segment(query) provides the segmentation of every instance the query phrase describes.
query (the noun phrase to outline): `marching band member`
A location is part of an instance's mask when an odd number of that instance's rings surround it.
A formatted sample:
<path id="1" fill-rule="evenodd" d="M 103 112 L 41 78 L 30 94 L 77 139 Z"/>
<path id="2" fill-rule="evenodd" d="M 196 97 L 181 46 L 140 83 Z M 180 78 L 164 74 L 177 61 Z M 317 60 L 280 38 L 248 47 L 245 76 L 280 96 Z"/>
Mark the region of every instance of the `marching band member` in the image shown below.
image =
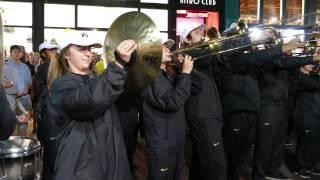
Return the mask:
<path id="1" fill-rule="evenodd" d="M 130 171 L 120 124 L 117 111 L 114 105 L 115 101 L 123 91 L 123 87 L 126 76 L 126 65 L 129 61 L 132 53 L 136 49 L 137 45 L 133 40 L 126 40 L 121 42 L 116 49 L 116 62 L 108 64 L 106 71 L 98 77 L 89 75 L 92 55 L 91 48 L 102 46 L 98 43 L 94 42 L 87 36 L 74 33 L 71 37 L 64 42 L 59 43 L 61 50 L 56 68 L 52 69 L 53 81 L 51 85 L 49 83 L 49 102 L 48 113 L 54 121 L 55 126 L 57 126 L 58 132 L 55 138 L 58 147 L 55 165 L 54 179 L 58 180 L 65 179 L 83 179 L 102 180 L 106 179 L 123 180 L 128 180 L 132 179 Z"/>
<path id="2" fill-rule="evenodd" d="M 191 96 L 187 101 L 185 107 L 186 119 L 191 133 L 193 150 L 192 161 L 190 167 L 190 179 L 214 180 L 225 180 L 226 176 L 226 164 L 221 132 L 221 114 L 222 112 L 218 90 L 215 80 L 211 78 L 212 74 L 210 65 L 203 68 L 198 67 L 201 60 L 195 62 L 194 66 L 195 70 L 192 74 L 192 81 Z M 182 43 L 190 45 L 200 42 L 204 36 L 205 25 L 194 23 L 190 23 L 188 27 L 183 32 L 180 38 Z M 201 54 L 201 51 L 196 49 L 189 55 L 197 54 Z"/>
<path id="3" fill-rule="evenodd" d="M 35 114 L 34 115 L 34 121 L 37 121 L 37 136 L 39 140 L 43 146 L 43 166 L 42 171 L 43 179 L 48 180 L 52 180 L 53 178 L 54 167 L 56 155 L 56 145 L 52 144 L 51 137 L 56 134 L 55 127 L 47 116 L 48 81 L 51 82 L 52 80 L 48 78 L 49 67 L 53 68 L 55 66 L 50 66 L 50 64 L 57 64 L 58 55 L 57 51 L 58 47 L 57 45 L 46 41 L 39 45 L 39 50 L 43 63 L 39 66 L 37 71 L 34 77 L 33 88 L 34 86 L 33 92 L 36 96 L 35 100 L 34 109 Z"/>
<path id="4" fill-rule="evenodd" d="M 301 44 L 293 42 L 283 46 L 275 46 L 275 47 L 263 50 L 252 50 L 248 53 L 241 53 L 233 56 L 228 63 L 230 64 L 230 71 L 232 72 L 224 75 L 221 81 L 221 92 L 223 112 L 223 120 L 224 124 L 223 129 L 223 135 L 228 167 L 228 179 L 233 180 L 237 180 L 243 172 L 246 159 L 251 149 L 251 145 L 255 143 L 256 138 L 255 137 L 260 108 L 260 92 L 257 77 L 259 73 L 259 66 L 265 64 L 273 64 L 273 57 L 280 57 L 285 52 L 290 49 L 294 49 Z"/>
<path id="5" fill-rule="evenodd" d="M 163 45 L 163 55 L 160 73 L 153 82 L 143 93 L 143 118 L 145 135 L 148 166 L 148 180 L 179 180 L 181 179 L 184 156 L 185 132 L 186 131 L 184 105 L 190 94 L 191 82 L 191 78 L 190 74 L 193 67 L 193 62 L 190 56 L 185 56 L 182 65 L 182 73 L 175 75 L 173 75 L 166 71 L 166 63 L 171 62 L 170 51 L 170 47 Z"/>
<path id="6" fill-rule="evenodd" d="M 319 99 L 320 95 L 320 80 L 318 74 L 312 73 L 314 65 L 306 65 L 301 67 L 296 82 L 297 93 L 296 100 L 296 106 L 294 114 L 295 121 L 297 126 L 297 137 L 296 154 L 296 158 L 298 165 L 298 175 L 303 178 L 311 178 L 311 175 L 320 175 L 319 170 L 315 169 L 316 164 L 319 159 L 317 152 L 319 148 L 320 113 L 319 112 L 320 103 Z"/>
<path id="7" fill-rule="evenodd" d="M 224 167 L 224 152 L 222 144 L 221 129 L 220 121 L 222 113 L 220 105 L 220 101 L 216 83 L 220 76 L 224 77 L 233 72 L 244 73 L 248 73 L 248 69 L 251 69 L 260 64 L 267 63 L 272 63 L 271 57 L 280 57 L 283 52 L 294 49 L 300 45 L 293 41 L 290 45 L 276 47 L 269 50 L 248 54 L 238 51 L 224 54 L 220 56 L 210 57 L 195 63 L 195 69 L 207 76 L 208 80 L 206 80 L 203 75 L 200 81 L 201 86 L 201 90 L 197 98 L 191 97 L 186 106 L 192 101 L 192 105 L 185 111 L 188 113 L 191 134 L 195 140 L 202 138 L 204 139 L 196 145 L 195 150 L 200 149 L 198 153 L 200 157 L 200 162 L 195 161 L 194 167 L 201 169 L 203 167 L 212 165 L 210 173 L 206 172 L 202 173 L 196 173 L 195 178 L 205 175 L 209 176 L 201 179 L 215 179 L 224 178 L 222 173 L 227 170 L 221 171 Z M 234 154 L 235 148 L 239 143 L 235 138 L 228 138 L 234 135 L 229 130 L 241 127 L 235 127 L 234 123 L 238 122 L 243 125 L 240 121 L 226 121 L 225 127 L 226 131 L 225 140 L 227 144 L 227 157 L 229 161 L 229 178 L 234 179 L 238 178 L 237 172 L 241 166 L 250 147 L 250 137 L 244 137 L 245 141 L 241 146 L 241 151 Z M 227 49 L 239 46 L 266 40 L 275 36 L 273 32 L 265 29 L 261 38 L 253 37 L 244 37 L 239 39 L 229 40 L 222 43 L 222 49 Z M 190 45 L 199 41 L 203 35 L 200 28 L 196 28 L 185 36 Z M 231 112 L 232 108 L 239 108 L 240 103 L 235 103 L 233 98 L 231 108 L 224 103 L 228 102 L 224 99 L 223 103 L 227 106 L 226 113 Z M 252 87 L 255 94 L 259 93 L 258 85 L 256 81 L 251 86 L 246 88 Z M 190 54 L 202 54 L 207 52 L 196 49 Z M 253 99 L 254 104 L 260 103 Z M 199 128 L 205 126 L 208 130 Z M 207 142 L 212 145 L 205 145 L 204 142 Z M 241 82 L 231 81 L 236 83 L 241 84 Z M 224 79 L 221 81 L 227 83 Z M 201 100 L 201 96 L 203 96 L 202 103 Z M 242 134 L 245 136 L 251 134 Z M 213 95 L 215 91 L 217 95 Z M 220 177 L 216 175 L 220 173 Z M 250 122 L 247 123 L 250 127 Z M 194 127 L 199 127 L 198 130 Z M 244 92 L 240 90 L 242 94 Z M 203 166 L 200 164 L 206 164 Z M 191 172 L 191 178 L 193 173 Z M 210 153 L 207 152 L 214 151 Z"/>
<path id="8" fill-rule="evenodd" d="M 261 97 L 261 107 L 259 120 L 257 134 L 256 155 L 254 170 L 254 179 L 261 179 L 266 178 L 270 179 L 275 178 L 286 179 L 290 179 L 290 177 L 279 170 L 283 163 L 284 147 L 286 140 L 288 122 L 287 111 L 288 89 L 288 70 L 317 62 L 320 60 L 320 56 L 308 57 L 294 57 L 286 55 L 282 57 L 273 59 L 274 63 L 262 65 L 261 67 L 261 74 L 259 78 L 259 85 Z M 304 45 L 298 37 L 290 41 L 296 41 L 299 47 Z M 286 52 L 290 54 L 290 51 Z"/>

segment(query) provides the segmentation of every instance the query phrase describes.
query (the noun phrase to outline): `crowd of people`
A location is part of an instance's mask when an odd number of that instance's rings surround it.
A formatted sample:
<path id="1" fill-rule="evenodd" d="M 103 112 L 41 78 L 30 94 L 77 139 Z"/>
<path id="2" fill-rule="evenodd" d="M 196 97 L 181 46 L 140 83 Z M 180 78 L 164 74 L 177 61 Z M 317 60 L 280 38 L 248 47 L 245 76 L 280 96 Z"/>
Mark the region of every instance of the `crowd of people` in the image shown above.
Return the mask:
<path id="1" fill-rule="evenodd" d="M 26 136 L 27 120 L 32 118 L 34 123 L 33 129 L 43 147 L 43 179 L 48 180 L 74 179 L 99 180 L 133 180 L 133 155 L 136 149 L 138 131 L 145 142 L 148 170 L 148 180 L 180 180 L 186 157 L 186 137 L 192 142 L 192 157 L 189 165 L 189 179 L 199 180 L 238 180 L 246 169 L 248 157 L 253 148 L 252 169 L 252 180 L 275 179 L 290 179 L 280 168 L 285 165 L 284 158 L 284 150 L 290 128 L 295 130 L 295 152 L 296 174 L 303 178 L 311 178 L 311 175 L 320 175 L 317 165 L 320 159 L 320 84 L 319 73 L 315 70 L 320 60 L 320 55 L 294 56 L 291 51 L 306 45 L 298 38 L 294 38 L 286 44 L 272 44 L 272 41 L 264 43 L 262 48 L 255 46 L 210 56 L 193 62 L 192 58 L 212 54 L 212 49 L 205 47 L 188 49 L 181 54 L 174 56 L 170 53 L 174 43 L 173 39 L 163 42 L 160 72 L 150 85 L 141 92 L 127 92 L 124 87 L 133 53 L 140 44 L 131 39 L 122 41 L 115 50 L 115 61 L 102 68 L 98 55 L 92 52 L 92 48 L 102 48 L 101 44 L 92 41 L 90 37 L 75 33 L 58 44 L 43 42 L 39 47 L 39 52 L 27 54 L 22 46 L 13 44 L 10 48 L 10 56 L 3 61 L 0 108 L 0 137 L 2 141 L 10 136 L 14 130 L 16 135 Z M 265 28 L 259 38 L 246 35 L 220 42 L 220 49 L 228 49 L 240 47 L 275 38 L 274 32 Z M 180 36 L 181 47 L 188 47 L 201 43 L 205 36 L 206 26 L 202 24 L 190 23 Z"/>

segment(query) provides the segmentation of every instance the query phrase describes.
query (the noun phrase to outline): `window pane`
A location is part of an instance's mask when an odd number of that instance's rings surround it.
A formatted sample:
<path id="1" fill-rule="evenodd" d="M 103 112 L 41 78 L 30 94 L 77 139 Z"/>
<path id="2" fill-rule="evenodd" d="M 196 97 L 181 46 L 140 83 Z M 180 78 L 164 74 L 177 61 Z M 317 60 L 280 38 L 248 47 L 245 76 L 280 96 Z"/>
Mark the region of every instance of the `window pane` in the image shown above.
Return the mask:
<path id="1" fill-rule="evenodd" d="M 32 29 L 30 28 L 24 28 L 8 27 L 4 27 L 3 40 L 3 44 L 6 54 L 8 55 L 10 48 L 11 45 L 21 45 L 25 47 L 27 53 L 32 51 Z"/>
<path id="2" fill-rule="evenodd" d="M 142 3 L 153 3 L 164 4 L 168 4 L 168 0 L 141 0 Z"/>
<path id="3" fill-rule="evenodd" d="M 318 0 L 316 1 L 317 7 L 317 13 L 316 20 L 316 24 L 320 24 L 320 0 Z"/>
<path id="4" fill-rule="evenodd" d="M 141 9 L 141 12 L 145 13 L 147 15 L 153 20 L 157 27 L 158 27 L 159 31 L 168 31 L 168 10 L 151 9 Z"/>
<path id="5" fill-rule="evenodd" d="M 64 38 L 66 33 L 74 31 L 75 30 L 69 29 L 55 29 L 45 28 L 44 31 L 44 37 L 45 41 L 53 42 L 55 43 L 59 43 L 60 40 Z"/>
<path id="6" fill-rule="evenodd" d="M 258 24 L 257 14 L 258 6 L 258 1 L 256 0 L 240 0 L 240 18 L 245 19 L 246 19 L 249 24 Z"/>
<path id="7" fill-rule="evenodd" d="M 302 0 L 287 0 L 287 4 L 286 2 L 287 7 L 286 12 L 287 10 L 287 15 L 286 24 L 293 25 L 301 25 L 303 24 L 302 13 Z"/>
<path id="8" fill-rule="evenodd" d="M 264 1 L 264 7 L 263 5 L 264 15 L 264 24 L 280 24 L 280 0 L 267 0 L 269 1 Z"/>
<path id="9" fill-rule="evenodd" d="M 45 26 L 48 27 L 74 27 L 75 25 L 75 6 L 73 5 L 69 5 L 51 4 L 45 4 L 44 10 L 45 12 Z"/>
<path id="10" fill-rule="evenodd" d="M 137 11 L 139 9 L 133 8 L 125 8 L 109 7 L 89 6 L 78 6 L 78 26 L 81 27 L 105 28 L 109 28 L 113 21 L 121 15 L 127 12 L 133 11 Z"/>
<path id="11" fill-rule="evenodd" d="M 161 32 L 160 35 L 162 42 L 165 42 L 168 38 L 168 33 L 165 33 Z"/>
<path id="12" fill-rule="evenodd" d="M 23 2 L 12 2 L 0 1 L 0 11 L 3 11 L 3 15 L 2 16 L 4 25 L 14 25 L 31 26 L 32 24 L 32 3 Z"/>

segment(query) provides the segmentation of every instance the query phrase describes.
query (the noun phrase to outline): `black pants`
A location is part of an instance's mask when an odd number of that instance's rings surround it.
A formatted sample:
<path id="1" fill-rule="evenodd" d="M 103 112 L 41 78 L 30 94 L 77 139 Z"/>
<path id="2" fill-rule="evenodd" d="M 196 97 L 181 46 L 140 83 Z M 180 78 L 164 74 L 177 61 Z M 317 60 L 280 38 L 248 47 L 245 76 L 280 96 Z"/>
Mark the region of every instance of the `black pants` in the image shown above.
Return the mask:
<path id="1" fill-rule="evenodd" d="M 54 174 L 55 161 L 57 152 L 57 145 L 55 140 L 48 140 L 45 142 L 43 142 L 43 169 L 42 167 L 43 174 L 43 180 L 53 180 Z"/>
<path id="2" fill-rule="evenodd" d="M 137 140 L 138 128 L 138 108 L 133 108 L 125 111 L 119 111 L 119 115 L 120 121 L 123 131 L 123 136 L 126 147 L 127 154 L 131 170 L 133 171 L 133 155 L 136 149 Z"/>
<path id="3" fill-rule="evenodd" d="M 294 124 L 294 112 L 296 104 L 295 105 L 296 101 L 295 103 L 295 97 L 292 96 L 294 95 L 289 96 L 287 104 L 287 108 L 288 124 L 288 131 L 287 129 L 288 135 L 287 140 L 290 140 L 291 137 L 293 132 Z"/>
<path id="4" fill-rule="evenodd" d="M 190 180 L 226 180 L 226 164 L 224 148 L 222 139 L 221 130 L 221 123 L 219 120 L 211 118 L 209 119 L 196 119 L 188 121 L 188 123 L 192 139 L 192 147 L 193 153 L 191 165 L 190 170 Z"/>
<path id="5" fill-rule="evenodd" d="M 287 135 L 287 131 L 288 121 L 287 116 L 286 103 L 263 103 L 261 107 L 260 117 L 258 122 L 257 133 L 257 142 L 255 147 L 254 170 L 254 180 L 263 179 L 267 175 L 271 175 L 277 173 L 282 165 L 285 145 Z"/>
<path id="6" fill-rule="evenodd" d="M 295 119 L 297 126 L 297 136 L 296 157 L 299 168 L 298 166 L 299 169 L 309 169 L 314 168 L 316 164 L 318 159 L 317 158 L 318 154 L 317 153 L 319 147 L 318 145 L 319 137 L 319 133 L 317 132 L 319 128 L 320 122 L 319 124 L 320 118 L 315 117 L 309 112 L 302 111 L 300 110 L 296 110 L 295 113 Z"/>
<path id="7" fill-rule="evenodd" d="M 228 168 L 228 180 L 238 180 L 241 174 L 241 171 L 244 169 L 245 161 L 249 154 L 251 147 L 255 140 L 256 126 L 257 119 L 258 117 L 257 112 L 244 112 L 240 112 L 236 112 L 224 115 L 224 123 L 223 132 L 224 144 L 226 153 Z"/>
<path id="8" fill-rule="evenodd" d="M 181 179 L 182 171 L 184 156 L 184 152 L 183 148 L 178 152 L 151 152 L 147 150 L 148 171 L 148 180 L 179 180 Z"/>

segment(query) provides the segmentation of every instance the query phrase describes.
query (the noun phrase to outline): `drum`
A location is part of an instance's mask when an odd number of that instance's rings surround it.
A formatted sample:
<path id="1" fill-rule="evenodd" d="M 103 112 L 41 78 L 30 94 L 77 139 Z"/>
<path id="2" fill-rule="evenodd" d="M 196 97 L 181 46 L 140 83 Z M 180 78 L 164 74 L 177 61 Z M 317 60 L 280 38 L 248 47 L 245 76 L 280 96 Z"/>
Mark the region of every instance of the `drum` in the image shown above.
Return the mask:
<path id="1" fill-rule="evenodd" d="M 0 141 L 0 180 L 4 179 L 7 180 L 40 180 L 40 161 L 41 149 L 40 142 L 32 138 L 20 136 L 11 136 L 8 141 Z"/>

